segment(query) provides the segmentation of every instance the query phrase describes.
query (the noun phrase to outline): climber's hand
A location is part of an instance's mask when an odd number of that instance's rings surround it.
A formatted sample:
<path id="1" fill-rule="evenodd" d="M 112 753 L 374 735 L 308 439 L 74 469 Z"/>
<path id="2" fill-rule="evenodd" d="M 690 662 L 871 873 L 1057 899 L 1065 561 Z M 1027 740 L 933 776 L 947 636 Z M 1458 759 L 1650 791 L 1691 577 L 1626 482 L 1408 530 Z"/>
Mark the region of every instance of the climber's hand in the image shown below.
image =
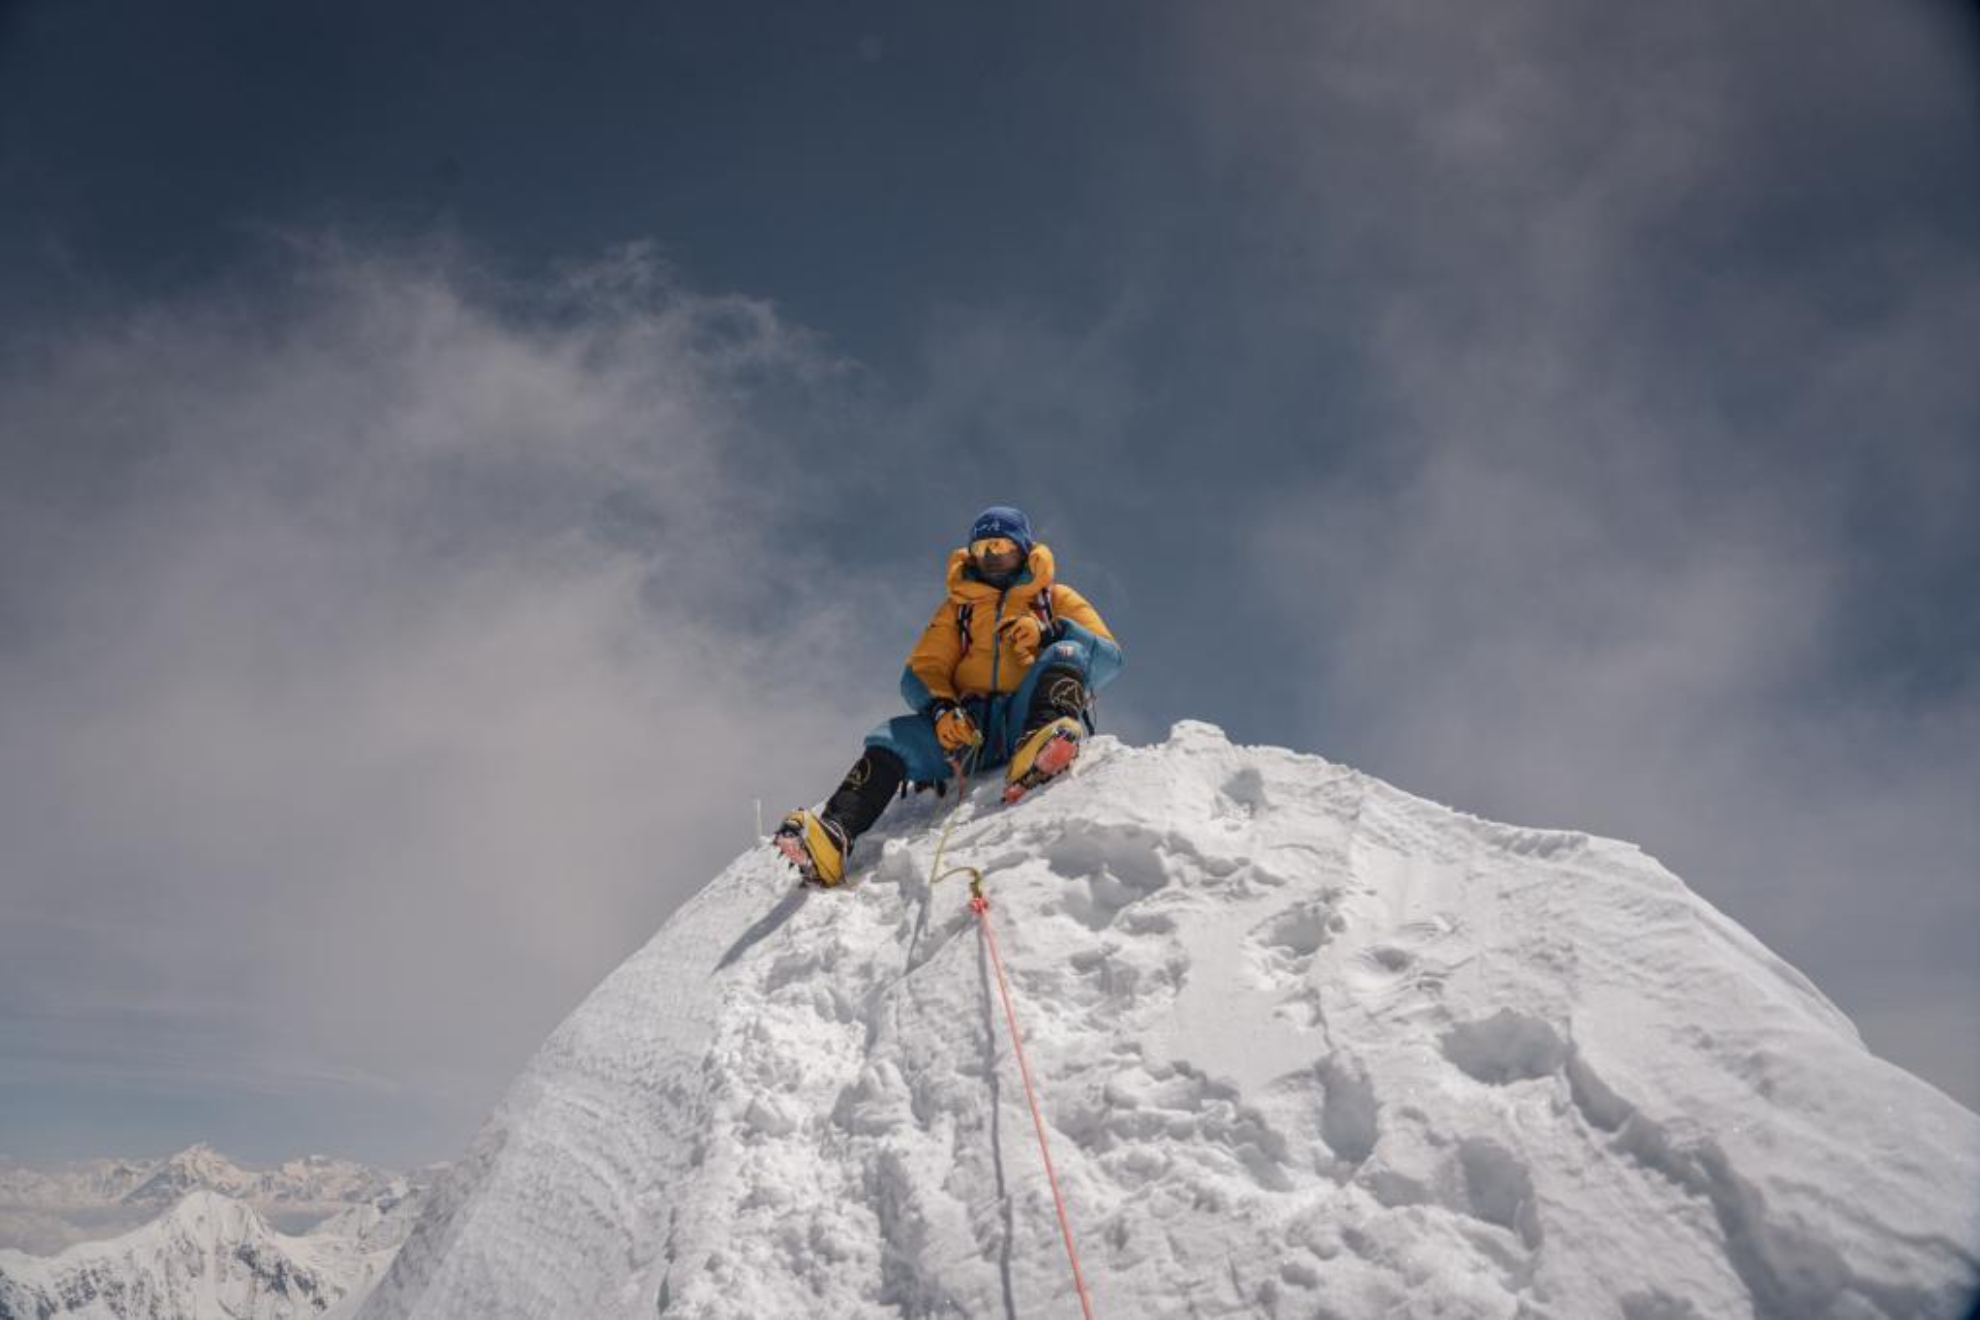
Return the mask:
<path id="1" fill-rule="evenodd" d="M 952 756 L 958 755 L 981 743 L 981 735 L 967 711 L 953 701 L 939 700 L 930 708 L 929 713 L 939 742 L 944 752 Z"/>
<path id="2" fill-rule="evenodd" d="M 1005 619 L 998 624 L 997 630 L 1001 639 L 1012 648 L 1014 654 L 1021 664 L 1028 665 L 1035 661 L 1039 649 L 1045 637 L 1045 627 L 1039 619 L 1030 614 L 1018 614 Z"/>

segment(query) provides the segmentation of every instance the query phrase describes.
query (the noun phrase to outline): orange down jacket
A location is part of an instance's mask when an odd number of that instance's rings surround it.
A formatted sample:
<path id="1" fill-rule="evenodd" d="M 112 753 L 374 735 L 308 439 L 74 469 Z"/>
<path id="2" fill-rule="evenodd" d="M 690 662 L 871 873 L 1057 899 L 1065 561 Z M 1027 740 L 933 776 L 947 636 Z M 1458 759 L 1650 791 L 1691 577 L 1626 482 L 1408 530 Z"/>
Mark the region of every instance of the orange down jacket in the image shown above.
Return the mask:
<path id="1" fill-rule="evenodd" d="M 1012 646 L 998 637 L 997 623 L 1025 610 L 1042 619 L 1067 618 L 1110 642 L 1114 638 L 1095 609 L 1071 587 L 1055 581 L 1053 555 L 1048 547 L 1039 543 L 1031 549 L 1021 581 L 1002 589 L 975 578 L 967 549 L 957 549 L 950 555 L 947 572 L 948 597 L 938 606 L 906 664 L 934 698 L 954 700 L 969 696 L 1011 692 L 1020 686 L 1030 666 L 1019 660 Z"/>

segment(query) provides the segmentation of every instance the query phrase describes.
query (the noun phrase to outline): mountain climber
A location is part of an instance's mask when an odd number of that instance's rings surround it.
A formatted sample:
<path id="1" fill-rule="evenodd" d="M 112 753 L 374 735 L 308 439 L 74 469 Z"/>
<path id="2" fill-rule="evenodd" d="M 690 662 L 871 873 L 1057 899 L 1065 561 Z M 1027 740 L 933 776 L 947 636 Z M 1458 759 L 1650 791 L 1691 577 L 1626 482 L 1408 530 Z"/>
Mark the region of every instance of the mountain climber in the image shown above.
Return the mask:
<path id="1" fill-rule="evenodd" d="M 1090 726 L 1091 694 L 1114 677 L 1122 664 L 1121 650 L 1097 612 L 1079 593 L 1056 579 L 1051 549 L 1035 540 L 1027 515 L 1009 506 L 990 506 L 975 519 L 966 544 L 948 556 L 947 593 L 907 659 L 900 691 L 915 714 L 891 718 L 868 733 L 863 754 L 819 812 L 793 810 L 772 841 L 810 883 L 831 887 L 843 880 L 853 841 L 874 824 L 898 789 L 943 786 L 955 775 L 1006 765 L 1005 801 L 1011 802 L 1070 767 Z"/>

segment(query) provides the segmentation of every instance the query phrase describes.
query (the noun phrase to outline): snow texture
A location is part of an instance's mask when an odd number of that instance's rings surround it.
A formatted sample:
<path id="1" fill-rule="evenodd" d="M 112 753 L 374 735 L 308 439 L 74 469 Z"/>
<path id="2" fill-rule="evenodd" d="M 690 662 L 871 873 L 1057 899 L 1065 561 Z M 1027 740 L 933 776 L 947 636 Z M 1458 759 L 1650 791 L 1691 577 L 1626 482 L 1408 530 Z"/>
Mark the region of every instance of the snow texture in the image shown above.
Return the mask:
<path id="1" fill-rule="evenodd" d="M 411 1202 L 387 1209 L 371 1205 L 351 1207 L 306 1236 L 289 1236 L 271 1230 L 251 1206 L 203 1188 L 187 1194 L 157 1220 L 119 1238 L 76 1245 L 49 1259 L 0 1249 L 0 1320 L 269 1320 L 324 1316 L 332 1310 L 347 1317 L 386 1269 L 411 1226 Z"/>
<path id="2" fill-rule="evenodd" d="M 1149 749 L 1096 739 L 1071 776 L 1007 810 L 984 784 L 959 808 L 950 860 L 980 866 L 1099 1316 L 1769 1317 L 1958 1317 L 1975 1287 L 1980 1117 L 1865 1049 L 1853 1027 L 1810 983 L 1635 847 L 1582 834 L 1492 825 L 1310 756 L 1231 745 L 1216 728 L 1187 722 Z M 1079 1314 L 1018 1075 L 964 882 L 928 883 L 942 801 L 900 805 L 860 847 L 850 888 L 803 894 L 768 848 L 754 849 L 715 879 L 553 1033 L 430 1205 L 363 1317 L 1056 1317 Z"/>

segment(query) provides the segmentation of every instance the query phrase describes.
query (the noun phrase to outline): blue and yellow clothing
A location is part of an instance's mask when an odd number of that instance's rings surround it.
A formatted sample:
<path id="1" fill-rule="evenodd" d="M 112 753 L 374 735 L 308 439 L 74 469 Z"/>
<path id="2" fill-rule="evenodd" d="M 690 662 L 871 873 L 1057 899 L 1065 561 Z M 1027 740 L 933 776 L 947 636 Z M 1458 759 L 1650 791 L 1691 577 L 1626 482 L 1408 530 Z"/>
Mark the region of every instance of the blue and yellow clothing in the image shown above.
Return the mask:
<path id="1" fill-rule="evenodd" d="M 954 551 L 948 561 L 946 596 L 908 657 L 901 684 L 903 697 L 916 714 L 891 719 L 868 734 L 867 745 L 888 748 L 901 756 L 915 782 L 940 782 L 951 773 L 926 713 L 937 700 L 958 701 L 967 708 L 986 739 L 976 767 L 989 768 L 1006 762 L 1017 741 L 1032 693 L 1041 675 L 1056 668 L 1076 672 L 1091 692 L 1113 679 L 1122 665 L 1121 650 L 1098 613 L 1076 590 L 1055 580 L 1053 555 L 1047 545 L 1032 545 L 1022 570 L 1005 586 L 979 578 L 966 548 Z M 999 633 L 999 622 L 1026 611 L 1046 625 L 1045 642 L 1028 665 Z"/>

